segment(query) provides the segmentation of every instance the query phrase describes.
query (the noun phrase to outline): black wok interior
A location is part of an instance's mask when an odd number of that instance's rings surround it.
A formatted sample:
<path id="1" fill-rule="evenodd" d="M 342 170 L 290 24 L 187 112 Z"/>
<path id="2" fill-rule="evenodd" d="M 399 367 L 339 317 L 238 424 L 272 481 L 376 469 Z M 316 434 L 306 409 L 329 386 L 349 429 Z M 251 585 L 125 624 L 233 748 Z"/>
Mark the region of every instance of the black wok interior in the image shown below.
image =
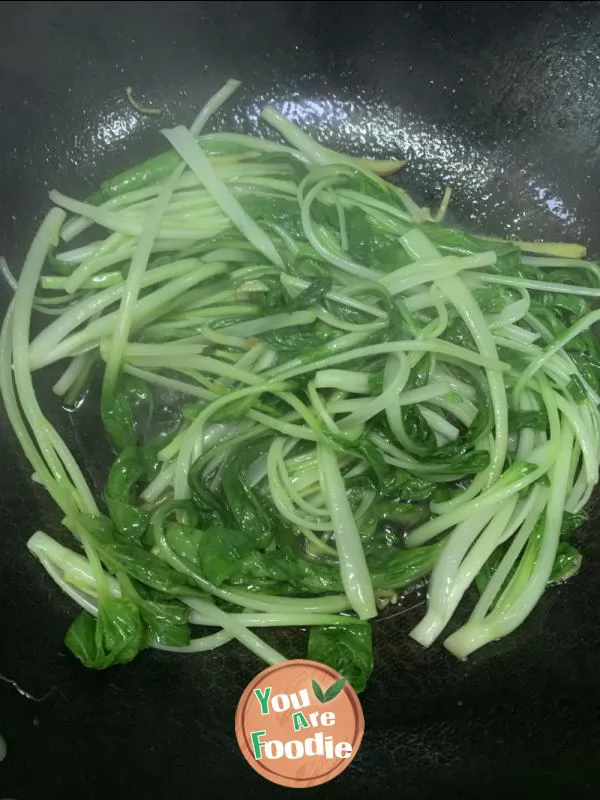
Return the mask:
<path id="1" fill-rule="evenodd" d="M 271 101 L 321 139 L 350 151 L 410 158 L 405 178 L 420 200 L 435 203 L 448 183 L 455 189 L 450 220 L 491 234 L 581 241 L 600 254 L 600 4 L 593 2 L 304 2 L 0 3 L 0 252 L 17 271 L 52 186 L 84 198 L 99 181 L 165 148 L 157 130 L 173 121 L 190 122 L 194 110 L 230 76 L 242 79 L 245 86 L 215 124 L 257 130 L 257 109 Z M 292 791 L 270 785 L 247 766 L 234 737 L 234 712 L 241 691 L 262 665 L 236 645 L 190 658 L 148 651 L 130 665 L 98 673 L 87 671 L 66 652 L 62 640 L 74 610 L 26 550 L 25 541 L 37 527 L 56 533 L 59 517 L 48 497 L 30 481 L 30 472 L 4 416 L 0 416 L 2 467 L 0 474 L 0 733 L 7 741 L 8 755 L 0 765 L 0 796 L 20 800 L 129 797 L 135 792 L 154 800 L 200 797 L 280 798 Z M 439 645 L 426 652 L 406 637 L 422 611 L 423 596 L 409 593 L 402 607 L 375 623 L 376 664 L 373 678 L 362 698 L 367 727 L 363 745 L 351 767 L 332 783 L 305 793 L 329 798 L 396 797 L 597 797 L 600 789 L 600 551 L 597 517 L 581 535 L 585 560 L 579 576 L 547 593 L 535 612 L 516 634 L 459 664 Z M 92 474 L 97 473 L 95 419 L 76 423 L 55 405 L 44 381 L 39 384 L 48 409 Z M 265 637 L 291 656 L 304 656 L 304 634 L 271 631 Z M 139 117 L 125 101 L 127 84 L 138 97 L 167 108 L 162 118 Z M 0 296 L 2 314 L 9 296 L 3 285 Z"/>

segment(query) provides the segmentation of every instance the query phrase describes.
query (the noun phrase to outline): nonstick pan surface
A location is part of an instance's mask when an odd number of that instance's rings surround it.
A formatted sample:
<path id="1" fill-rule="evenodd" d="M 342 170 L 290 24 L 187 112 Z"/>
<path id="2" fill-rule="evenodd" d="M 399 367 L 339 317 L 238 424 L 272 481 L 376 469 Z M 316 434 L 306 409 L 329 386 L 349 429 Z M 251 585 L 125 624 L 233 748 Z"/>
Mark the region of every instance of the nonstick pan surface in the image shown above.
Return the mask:
<path id="1" fill-rule="evenodd" d="M 101 180 L 164 148 L 157 131 L 162 124 L 190 121 L 194 110 L 230 76 L 243 79 L 244 88 L 218 122 L 237 130 L 256 128 L 259 106 L 271 102 L 320 138 L 351 151 L 411 158 L 404 179 L 422 201 L 434 203 L 448 182 L 455 188 L 450 220 L 490 234 L 584 241 L 593 255 L 600 252 L 600 6 L 596 3 L 497 2 L 349 3 L 310 2 L 100 3 L 0 3 L 0 251 L 17 270 L 52 186 L 83 197 Z M 25 549 L 25 541 L 36 528 L 58 531 L 58 512 L 35 484 L 5 419 L 1 418 L 0 516 L 2 531 L 0 578 L 0 727 L 9 751 L 0 768 L 0 796 L 25 800 L 145 796 L 152 800 L 203 797 L 279 798 L 292 792 L 269 784 L 246 765 L 234 739 L 234 712 L 242 689 L 262 666 L 235 644 L 206 655 L 183 657 L 148 652 L 128 666 L 97 673 L 86 670 L 64 650 L 63 635 L 75 611 Z M 367 724 L 363 746 L 351 767 L 332 783 L 302 795 L 349 799 L 370 796 L 411 798 L 597 797 L 600 790 L 600 534 L 596 517 L 582 534 L 585 559 L 580 574 L 562 587 L 551 589 L 518 633 L 459 664 L 439 645 L 425 652 L 406 637 L 422 612 L 423 596 L 412 593 L 400 609 L 374 624 L 377 667 L 362 700 Z M 45 405 L 96 479 L 102 475 L 101 434 L 93 412 L 75 420 L 56 407 L 46 382 L 39 382 Z M 169 110 L 161 120 L 138 117 L 124 99 L 124 87 Z M 304 635 L 282 631 L 266 637 L 291 657 L 304 655 Z M 2 286 L 2 309 L 9 294 Z"/>

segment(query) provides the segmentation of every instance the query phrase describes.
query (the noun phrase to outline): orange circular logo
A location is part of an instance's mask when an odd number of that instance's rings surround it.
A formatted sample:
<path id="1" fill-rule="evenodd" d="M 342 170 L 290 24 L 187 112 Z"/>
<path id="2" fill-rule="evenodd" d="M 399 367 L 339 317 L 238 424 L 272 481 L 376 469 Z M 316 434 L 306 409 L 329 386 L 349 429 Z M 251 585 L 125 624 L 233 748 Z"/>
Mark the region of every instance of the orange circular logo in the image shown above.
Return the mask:
<path id="1" fill-rule="evenodd" d="M 364 734 L 364 719 L 359 699 L 355 691 L 337 671 L 319 662 L 301 659 L 288 661 L 271 666 L 255 677 L 244 691 L 237 708 L 235 724 L 237 740 L 245 758 L 256 771 L 274 783 L 293 788 L 312 787 L 329 781 L 346 769 L 356 754 Z"/>

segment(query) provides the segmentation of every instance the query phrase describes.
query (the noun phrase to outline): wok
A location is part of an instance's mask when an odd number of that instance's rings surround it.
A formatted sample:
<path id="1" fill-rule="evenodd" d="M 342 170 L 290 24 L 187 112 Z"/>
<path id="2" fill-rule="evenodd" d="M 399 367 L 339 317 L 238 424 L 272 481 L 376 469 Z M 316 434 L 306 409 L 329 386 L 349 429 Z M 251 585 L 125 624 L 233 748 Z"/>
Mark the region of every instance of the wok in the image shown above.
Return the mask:
<path id="1" fill-rule="evenodd" d="M 156 130 L 172 121 L 190 122 L 194 111 L 228 76 L 242 78 L 245 87 L 217 122 L 235 129 L 256 129 L 259 106 L 270 101 L 325 142 L 352 151 L 410 157 L 404 180 L 423 202 L 434 203 L 447 183 L 454 187 L 451 220 L 491 234 L 582 241 L 599 253 L 598 190 L 600 183 L 600 6 L 596 3 L 497 2 L 351 3 L 308 2 L 94 3 L 1 3 L 0 10 L 0 251 L 16 269 L 47 201 L 46 191 L 53 186 L 83 198 L 101 180 L 165 147 Z M 197 796 L 284 797 L 291 791 L 270 785 L 247 766 L 234 739 L 234 711 L 242 689 L 262 666 L 235 644 L 205 655 L 183 657 L 150 651 L 128 666 L 97 673 L 86 670 L 66 652 L 61 640 L 75 611 L 25 549 L 25 540 L 37 527 L 56 532 L 59 513 L 35 484 L 6 421 L 2 416 L 0 610 L 0 728 L 9 750 L 0 768 L 0 796 L 24 800 L 144 796 L 157 800 Z M 393 793 L 402 798 L 459 797 L 596 797 L 600 790 L 600 582 L 598 522 L 594 520 L 583 533 L 585 562 L 577 578 L 550 591 L 518 633 L 459 664 L 439 645 L 426 652 L 406 637 L 422 612 L 420 595 L 409 594 L 401 607 L 375 624 L 376 662 L 374 676 L 363 698 L 367 732 L 356 760 L 340 778 L 305 795 L 347 799 Z M 98 476 L 96 422 L 92 413 L 77 421 L 58 408 L 42 380 L 45 405 L 93 476 Z M 160 120 L 137 116 L 124 98 L 127 84 L 138 96 L 168 109 Z M 289 656 L 303 656 L 303 635 L 279 631 L 266 637 Z M 3 309 L 9 292 L 2 286 Z"/>

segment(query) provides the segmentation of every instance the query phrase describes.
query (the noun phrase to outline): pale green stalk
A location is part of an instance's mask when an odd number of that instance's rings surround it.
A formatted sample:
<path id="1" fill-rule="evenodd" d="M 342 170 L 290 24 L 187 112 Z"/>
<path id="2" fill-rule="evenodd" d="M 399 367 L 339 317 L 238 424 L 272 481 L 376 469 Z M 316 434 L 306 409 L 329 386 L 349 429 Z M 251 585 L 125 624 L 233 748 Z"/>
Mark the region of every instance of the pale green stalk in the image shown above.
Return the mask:
<path id="1" fill-rule="evenodd" d="M 344 482 L 335 453 L 327 445 L 318 444 L 318 459 L 321 481 L 326 503 L 330 512 L 339 560 L 340 574 L 347 598 L 353 609 L 361 619 L 368 619 L 376 616 L 377 612 L 371 580 L 357 526 L 350 507 Z"/>

